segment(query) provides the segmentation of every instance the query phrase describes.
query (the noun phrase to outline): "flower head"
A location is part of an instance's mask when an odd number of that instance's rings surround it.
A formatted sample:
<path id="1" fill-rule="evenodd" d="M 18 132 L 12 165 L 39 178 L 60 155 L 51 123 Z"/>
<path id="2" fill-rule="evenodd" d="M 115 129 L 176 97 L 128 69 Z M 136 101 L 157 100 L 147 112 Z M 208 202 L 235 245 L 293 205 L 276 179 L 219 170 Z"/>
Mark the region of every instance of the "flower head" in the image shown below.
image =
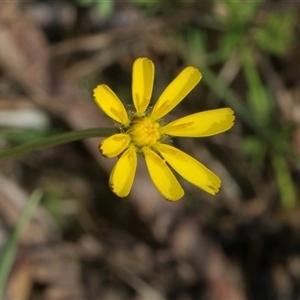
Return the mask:
<path id="1" fill-rule="evenodd" d="M 120 100 L 110 88 L 103 84 L 97 86 L 93 92 L 94 99 L 104 113 L 116 122 L 119 132 L 103 140 L 99 146 L 100 152 L 107 157 L 120 156 L 110 175 L 109 182 L 112 191 L 120 197 L 128 196 L 133 183 L 137 165 L 137 154 L 141 154 L 145 159 L 150 176 L 158 191 L 168 200 L 175 201 L 180 199 L 184 194 L 183 189 L 171 170 L 170 167 L 185 179 L 194 185 L 210 194 L 215 195 L 219 190 L 221 182 L 217 176 L 194 158 L 167 143 L 171 137 L 204 137 L 214 135 L 230 129 L 233 125 L 234 118 L 233 111 L 229 108 L 224 108 L 195 113 L 166 124 L 162 123 L 162 118 L 181 102 L 184 98 L 196 85 L 200 80 L 202 76 L 198 69 L 191 66 L 187 67 L 171 82 L 158 99 L 153 108 L 148 109 L 152 94 L 154 77 L 154 65 L 152 61 L 146 58 L 137 58 L 133 64 L 132 87 L 132 95 L 135 112 L 128 112 Z"/>

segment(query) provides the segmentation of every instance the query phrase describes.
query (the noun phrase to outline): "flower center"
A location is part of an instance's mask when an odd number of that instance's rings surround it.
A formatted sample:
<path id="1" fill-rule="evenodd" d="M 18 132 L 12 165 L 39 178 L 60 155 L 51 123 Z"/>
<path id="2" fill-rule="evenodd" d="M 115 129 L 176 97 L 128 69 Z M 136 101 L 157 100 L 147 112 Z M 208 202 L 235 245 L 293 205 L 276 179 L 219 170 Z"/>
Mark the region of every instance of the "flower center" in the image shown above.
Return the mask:
<path id="1" fill-rule="evenodd" d="M 159 129 L 160 125 L 156 122 L 154 122 L 148 117 L 135 117 L 132 121 L 130 127 L 128 131 L 132 139 L 132 141 L 137 147 L 141 148 L 145 146 L 153 146 L 161 137 L 161 135 Z"/>

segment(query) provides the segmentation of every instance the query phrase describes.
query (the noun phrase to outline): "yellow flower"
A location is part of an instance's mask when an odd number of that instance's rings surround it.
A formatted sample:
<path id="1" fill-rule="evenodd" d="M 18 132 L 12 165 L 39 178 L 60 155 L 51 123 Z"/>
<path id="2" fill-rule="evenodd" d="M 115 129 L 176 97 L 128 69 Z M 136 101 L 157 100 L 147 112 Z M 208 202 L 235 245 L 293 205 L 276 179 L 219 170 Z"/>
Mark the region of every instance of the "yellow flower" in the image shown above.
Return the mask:
<path id="1" fill-rule="evenodd" d="M 99 146 L 100 152 L 106 157 L 120 156 L 110 175 L 109 182 L 112 191 L 120 197 L 124 197 L 128 195 L 132 187 L 137 165 L 137 154 L 141 154 L 145 159 L 150 176 L 154 184 L 163 197 L 172 201 L 178 200 L 184 195 L 184 191 L 171 170 L 169 166 L 190 183 L 210 194 L 215 195 L 219 190 L 221 183 L 219 178 L 202 164 L 192 157 L 167 143 L 171 136 L 180 137 L 204 137 L 218 134 L 227 130 L 233 126 L 234 117 L 233 112 L 230 108 L 224 108 L 195 113 L 163 125 L 162 118 L 181 102 L 186 95 L 193 89 L 203 76 L 197 68 L 190 66 L 185 68 L 169 85 L 161 95 L 152 109 L 148 109 L 152 94 L 154 75 L 154 65 L 152 61 L 146 58 L 137 58 L 133 64 L 132 87 L 132 95 L 135 112 L 127 111 L 115 93 L 107 86 L 103 84 L 97 86 L 93 92 L 94 99 L 103 112 L 116 122 L 119 132 L 103 140 Z"/>

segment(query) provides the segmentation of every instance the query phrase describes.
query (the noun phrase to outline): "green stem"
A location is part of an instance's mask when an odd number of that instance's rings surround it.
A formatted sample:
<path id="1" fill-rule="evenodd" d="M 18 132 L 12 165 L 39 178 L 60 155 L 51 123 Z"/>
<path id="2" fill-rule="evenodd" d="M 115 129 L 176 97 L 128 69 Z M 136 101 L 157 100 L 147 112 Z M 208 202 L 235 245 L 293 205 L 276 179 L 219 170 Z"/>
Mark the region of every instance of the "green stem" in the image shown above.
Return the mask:
<path id="1" fill-rule="evenodd" d="M 74 131 L 69 132 L 60 134 L 54 136 L 46 137 L 28 142 L 18 146 L 0 152 L 0 160 L 10 158 L 28 153 L 39 150 L 52 147 L 63 144 L 71 142 L 88 138 L 97 137 L 106 137 L 116 133 L 116 128 L 92 128 L 94 129 L 89 129 Z"/>

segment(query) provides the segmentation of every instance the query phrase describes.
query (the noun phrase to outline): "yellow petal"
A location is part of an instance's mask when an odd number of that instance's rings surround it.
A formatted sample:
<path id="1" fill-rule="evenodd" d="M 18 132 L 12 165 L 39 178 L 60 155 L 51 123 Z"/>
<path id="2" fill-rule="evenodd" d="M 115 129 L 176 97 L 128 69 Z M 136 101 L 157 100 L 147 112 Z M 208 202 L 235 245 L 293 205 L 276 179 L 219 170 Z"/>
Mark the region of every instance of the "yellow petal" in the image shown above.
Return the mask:
<path id="1" fill-rule="evenodd" d="M 132 92 L 133 102 L 137 112 L 137 116 L 143 116 L 143 115 L 149 104 L 152 95 L 154 76 L 154 65 L 152 61 L 146 58 L 139 58 L 135 60 L 133 65 L 132 84 Z"/>
<path id="2" fill-rule="evenodd" d="M 99 148 L 100 151 L 103 156 L 111 158 L 116 156 L 122 153 L 128 146 L 130 142 L 130 137 L 128 134 L 118 133 L 120 134 L 115 134 L 105 139 L 100 143 Z"/>
<path id="3" fill-rule="evenodd" d="M 115 165 L 111 173 L 109 180 L 109 184 L 111 189 L 114 193 L 120 197 L 126 197 L 129 193 L 132 187 L 135 174 L 137 165 L 137 157 L 136 152 L 134 147 L 131 147 L 125 151 L 119 159 Z"/>
<path id="4" fill-rule="evenodd" d="M 229 129 L 233 126 L 233 122 L 235 118 L 233 110 L 229 108 L 223 108 L 219 109 L 211 110 L 193 114 L 179 119 L 172 122 L 163 127 L 163 133 L 174 136 L 187 137 L 202 137 L 209 136 L 221 133 Z"/>
<path id="5" fill-rule="evenodd" d="M 151 117 L 156 120 L 161 118 L 169 112 L 182 101 L 182 100 L 196 85 L 200 80 L 202 76 L 199 70 L 195 67 L 189 66 L 184 69 L 169 85 L 161 95 L 155 105 L 151 114 Z"/>
<path id="6" fill-rule="evenodd" d="M 122 124 L 126 126 L 129 124 L 129 120 L 128 115 L 124 106 L 120 100 L 112 90 L 106 85 L 102 84 L 103 85 L 98 85 L 93 91 L 94 100 L 104 113 L 117 122 Z"/>
<path id="7" fill-rule="evenodd" d="M 154 184 L 163 197 L 171 201 L 176 201 L 183 197 L 184 192 L 178 181 L 170 169 L 166 164 L 164 159 L 163 159 L 157 154 L 153 151 L 148 148 L 145 148 L 144 151 L 146 164 L 151 178 Z"/>
<path id="8" fill-rule="evenodd" d="M 163 144 L 158 144 L 158 151 L 171 167 L 180 175 L 185 179 L 199 188 L 202 189 L 208 193 L 214 195 L 218 192 L 221 185 L 221 182 L 219 178 L 202 164 L 192 157 L 176 148 L 169 145 Z"/>

